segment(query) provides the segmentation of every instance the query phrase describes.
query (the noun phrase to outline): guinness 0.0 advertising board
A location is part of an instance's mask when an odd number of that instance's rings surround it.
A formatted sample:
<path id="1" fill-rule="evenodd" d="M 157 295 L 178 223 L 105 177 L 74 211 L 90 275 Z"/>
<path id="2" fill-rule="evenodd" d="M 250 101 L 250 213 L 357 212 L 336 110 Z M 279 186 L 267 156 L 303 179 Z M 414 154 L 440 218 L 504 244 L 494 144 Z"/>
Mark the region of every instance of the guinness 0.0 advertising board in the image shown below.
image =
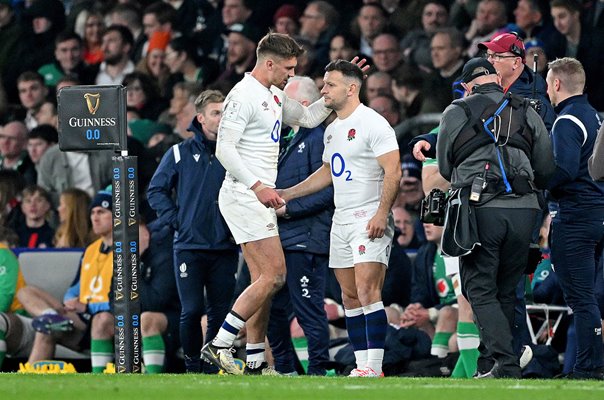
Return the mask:
<path id="1" fill-rule="evenodd" d="M 120 85 L 92 86 L 81 86 L 64 87 L 57 94 L 59 121 L 58 128 L 60 149 L 64 151 L 93 150 L 120 150 L 120 142 L 125 147 L 125 137 L 120 139 L 120 135 L 125 135 L 127 129 L 121 129 L 119 124 L 126 124 L 126 88 Z"/>
<path id="2" fill-rule="evenodd" d="M 137 157 L 117 156 L 113 158 L 113 228 L 114 250 L 114 288 L 115 346 L 115 365 L 117 373 L 130 372 L 141 372 L 141 343 L 142 339 L 140 323 L 139 276 L 138 204 Z"/>

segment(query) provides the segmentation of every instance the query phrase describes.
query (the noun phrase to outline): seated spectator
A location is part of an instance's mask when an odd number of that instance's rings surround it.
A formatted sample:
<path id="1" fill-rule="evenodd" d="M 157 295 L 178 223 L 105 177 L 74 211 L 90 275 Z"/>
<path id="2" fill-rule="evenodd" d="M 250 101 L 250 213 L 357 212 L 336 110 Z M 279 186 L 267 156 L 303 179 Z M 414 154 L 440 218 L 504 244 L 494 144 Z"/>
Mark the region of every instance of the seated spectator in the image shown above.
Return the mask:
<path id="1" fill-rule="evenodd" d="M 53 62 L 44 65 L 38 69 L 38 73 L 43 76 L 45 85 L 50 88 L 54 88 L 60 78 L 66 75 L 73 75 L 79 79 L 83 84 L 91 84 L 94 82 L 95 72 L 84 63 L 82 51 L 82 40 L 80 36 L 74 32 L 65 31 L 59 34 L 55 40 L 55 50 L 54 54 L 55 58 Z"/>
<path id="2" fill-rule="evenodd" d="M 399 105 L 395 98 L 392 95 L 384 93 L 386 94 L 381 94 L 375 97 L 369 101 L 368 106 L 376 111 L 386 119 L 390 126 L 394 127 L 399 124 L 401 120 L 400 117 Z"/>
<path id="3" fill-rule="evenodd" d="M 477 56 L 479 52 L 478 43 L 491 40 L 494 35 L 507 24 L 507 14 L 506 3 L 501 0 L 481 0 L 478 4 L 475 16 L 465 34 L 466 41 L 470 43 L 466 50 L 467 57 L 473 57 Z"/>
<path id="4" fill-rule="evenodd" d="M 380 3 L 372 2 L 374 3 L 367 3 L 362 5 L 358 12 L 356 19 L 353 21 L 352 28 L 353 33 L 359 38 L 358 47 L 361 53 L 365 54 L 371 57 L 374 57 L 374 40 L 382 33 L 386 32 L 388 17 L 387 11 L 382 7 Z"/>
<path id="5" fill-rule="evenodd" d="M 589 38 L 588 39 L 589 31 L 582 26 L 581 15 L 582 5 L 579 0 L 553 0 L 551 3 L 551 14 L 554 26 L 558 32 L 564 36 L 560 43 L 560 47 L 556 53 L 551 55 L 553 57 L 570 57 L 577 58 L 582 63 L 589 58 L 592 49 L 588 48 Z"/>
<path id="6" fill-rule="evenodd" d="M 229 28 L 227 38 L 227 47 L 226 68 L 217 79 L 220 81 L 225 80 L 233 84 L 241 80 L 246 72 L 251 71 L 255 64 L 256 60 L 256 47 L 262 36 L 260 31 L 254 26 L 248 23 L 242 24 L 234 24 Z"/>
<path id="7" fill-rule="evenodd" d="M 403 120 L 411 118 L 424 113 L 437 112 L 439 108 L 438 104 L 426 97 L 423 90 L 424 80 L 422 76 L 414 69 L 408 66 L 403 66 L 394 76 L 392 87 L 392 93 L 399 103 L 401 108 L 401 119 Z M 405 138 L 407 141 L 411 139 L 409 136 L 415 136 L 410 135 Z"/>
<path id="8" fill-rule="evenodd" d="M 563 54 L 556 54 L 556 50 L 564 40 L 564 36 L 559 31 L 555 29 L 551 21 L 550 14 L 550 6 L 548 0 L 519 0 L 514 11 L 516 25 L 520 30 L 520 34 L 527 38 L 537 38 L 545 43 L 545 50 L 548 57 L 553 59 L 557 56 L 563 56 Z"/>
<path id="9" fill-rule="evenodd" d="M 126 27 L 118 25 L 112 25 L 103 33 L 102 45 L 104 60 L 100 65 L 95 80 L 96 85 L 117 85 L 121 84 L 125 76 L 134 71 L 135 66 L 129 56 L 134 44 L 134 39 L 130 30 Z"/>
<path id="10" fill-rule="evenodd" d="M 56 129 L 58 128 L 58 114 L 56 104 L 50 101 L 45 101 L 34 115 L 35 120 L 38 122 L 38 126 L 41 125 L 49 125 Z"/>
<path id="11" fill-rule="evenodd" d="M 146 56 L 137 63 L 136 70 L 146 75 L 151 78 L 158 89 L 162 97 L 166 98 L 165 87 L 167 80 L 169 77 L 169 69 L 164 62 L 167 46 L 170 40 L 170 33 L 158 31 L 154 33 L 149 40 Z"/>
<path id="12" fill-rule="evenodd" d="M 127 95 L 126 99 L 128 107 L 134 107 L 138 112 L 140 118 L 155 121 L 159 116 L 161 112 L 167 108 L 167 103 L 160 97 L 158 88 L 150 77 L 140 72 L 133 72 L 124 76 L 123 84 L 127 89 Z"/>
<path id="13" fill-rule="evenodd" d="M 51 200 L 49 194 L 42 188 L 36 185 L 26 186 L 22 193 L 21 209 L 24 216 L 24 219 L 13 225 L 11 227 L 18 236 L 18 247 L 29 248 L 44 248 L 53 247 L 53 242 L 54 230 L 50 225 L 48 221 L 50 217 L 51 209 Z"/>
<path id="14" fill-rule="evenodd" d="M 0 307 L 0 371 L 6 354 L 15 357 L 24 358 L 28 356 L 31 350 L 35 333 L 31 325 L 31 319 L 27 317 L 23 307 L 16 296 L 17 291 L 26 285 L 21 273 L 18 260 L 10 248 L 16 247 L 18 239 L 15 233 L 6 227 L 0 226 L 0 264 L 3 268 L 3 273 L 0 274 Z"/>
<path id="15" fill-rule="evenodd" d="M 91 199 L 87 193 L 77 188 L 68 188 L 61 193 L 57 210 L 59 223 L 54 239 L 54 247 L 61 248 L 84 248 L 95 240 L 95 236 L 91 230 L 90 220 L 88 216 L 88 212 Z"/>
<path id="16" fill-rule="evenodd" d="M 58 133 L 55 127 L 48 124 L 44 124 L 36 127 L 29 132 L 27 144 L 27 149 L 30 159 L 37 167 L 41 158 L 48 148 L 58 143 Z"/>
<path id="17" fill-rule="evenodd" d="M 392 79 L 390 75 L 386 72 L 376 71 L 368 76 L 362 86 L 363 91 L 367 102 L 369 102 L 373 99 L 379 95 L 392 95 Z"/>
<path id="18" fill-rule="evenodd" d="M 330 41 L 329 58 L 330 61 L 334 61 L 338 59 L 351 60 L 355 55 L 359 55 L 362 58 L 368 58 L 364 55 L 359 53 L 358 47 L 355 43 L 353 37 L 347 33 L 336 33 Z"/>
<path id="19" fill-rule="evenodd" d="M 106 27 L 102 13 L 91 11 L 85 9 L 78 14 L 74 29 L 83 40 L 83 50 L 82 48 L 84 62 L 89 65 L 95 65 L 101 63 L 104 59 L 104 54 L 102 48 L 102 37 Z"/>
<path id="20" fill-rule="evenodd" d="M 37 177 L 36 167 L 28 155 L 27 146 L 27 139 L 28 131 L 25 125 L 19 121 L 14 121 L 5 125 L 0 133 L 0 169 L 5 170 L 13 170 L 18 172 L 23 178 L 26 185 L 35 184 Z"/>
<path id="21" fill-rule="evenodd" d="M 170 93 L 175 83 L 185 81 L 183 82 L 197 83 L 198 85 L 205 86 L 215 80 L 219 72 L 217 63 L 205 55 L 199 56 L 196 45 L 193 41 L 184 37 L 178 37 L 171 40 L 167 47 L 164 62 L 168 67 L 171 74 L 166 85 L 165 92 Z"/>
<path id="22" fill-rule="evenodd" d="M 402 52 L 399 43 L 399 38 L 393 33 L 384 32 L 379 34 L 373 39 L 371 48 L 372 50 L 373 63 L 378 71 L 385 72 L 395 76 L 402 63 Z"/>
<path id="23" fill-rule="evenodd" d="M 397 245 L 404 249 L 418 249 L 422 242 L 420 238 L 416 233 L 415 227 L 418 223 L 416 218 L 408 211 L 403 207 L 398 206 L 393 208 L 392 211 L 394 220 L 395 230 L 395 241 Z"/>
<path id="24" fill-rule="evenodd" d="M 274 28 L 274 32 L 286 34 L 293 37 L 297 35 L 300 29 L 300 25 L 299 21 L 301 14 L 300 9 L 296 6 L 292 4 L 282 4 L 276 11 L 273 17 Z"/>
<path id="25" fill-rule="evenodd" d="M 534 38 L 523 41 L 524 43 L 526 52 L 525 57 L 525 64 L 530 67 L 531 71 L 535 71 L 535 67 L 534 63 L 535 59 L 535 54 L 537 57 L 537 62 L 536 69 L 537 73 L 541 75 L 545 79 L 547 72 L 547 65 L 549 61 L 544 49 L 544 43 L 538 39 Z"/>
<path id="26" fill-rule="evenodd" d="M 326 1 L 319 0 L 309 2 L 303 12 L 299 19 L 300 25 L 300 29 L 299 33 L 300 37 L 309 41 L 314 48 L 316 55 L 314 68 L 318 67 L 320 68 L 327 64 L 329 59 L 329 50 L 331 40 L 339 26 L 339 14 L 337 10 L 333 5 Z"/>
<path id="27" fill-rule="evenodd" d="M 25 121 L 26 127 L 30 130 L 39 124 L 35 117 L 35 115 L 45 101 L 48 94 L 48 88 L 45 86 L 44 79 L 39 73 L 31 71 L 26 71 L 19 76 L 17 80 L 17 86 L 21 105 L 26 112 Z"/>

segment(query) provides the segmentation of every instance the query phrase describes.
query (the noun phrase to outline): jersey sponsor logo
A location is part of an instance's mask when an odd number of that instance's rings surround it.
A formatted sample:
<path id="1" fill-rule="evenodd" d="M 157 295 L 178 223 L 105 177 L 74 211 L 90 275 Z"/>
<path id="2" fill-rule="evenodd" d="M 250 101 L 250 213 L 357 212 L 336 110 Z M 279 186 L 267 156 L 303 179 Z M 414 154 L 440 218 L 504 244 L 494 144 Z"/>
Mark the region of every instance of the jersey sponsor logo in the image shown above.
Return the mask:
<path id="1" fill-rule="evenodd" d="M 193 157 L 194 158 L 196 162 L 198 162 L 200 158 L 200 154 L 194 154 Z"/>
<path id="2" fill-rule="evenodd" d="M 223 119 L 232 121 L 236 120 L 238 116 L 241 109 L 241 103 L 236 101 L 231 101 L 226 105 L 225 110 L 223 114 Z"/>
<path id="3" fill-rule="evenodd" d="M 282 106 L 282 104 L 277 95 L 273 95 L 275 96 L 273 97 L 277 105 L 280 107 Z"/>
<path id="4" fill-rule="evenodd" d="M 303 153 L 303 151 L 305 148 L 306 147 L 304 142 L 302 142 L 302 143 L 298 145 L 298 153 Z"/>
<path id="5" fill-rule="evenodd" d="M 354 140 L 356 137 L 356 130 L 354 129 L 350 129 L 347 136 L 347 140 L 350 141 Z"/>
<path id="6" fill-rule="evenodd" d="M 358 249 L 359 255 L 364 255 L 366 251 L 366 249 L 365 245 L 361 245 L 363 244 L 359 245 Z"/>

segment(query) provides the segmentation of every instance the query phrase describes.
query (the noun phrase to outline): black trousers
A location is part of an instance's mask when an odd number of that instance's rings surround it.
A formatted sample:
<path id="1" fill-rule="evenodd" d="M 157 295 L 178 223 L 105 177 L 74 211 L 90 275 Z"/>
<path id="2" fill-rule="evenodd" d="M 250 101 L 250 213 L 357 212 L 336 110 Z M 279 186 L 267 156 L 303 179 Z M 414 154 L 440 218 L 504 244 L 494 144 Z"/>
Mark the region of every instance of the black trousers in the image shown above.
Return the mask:
<path id="1" fill-rule="evenodd" d="M 488 208 L 484 207 L 475 209 L 477 221 L 479 239 L 481 244 L 469 255 L 461 258 L 460 270 L 464 294 L 472 306 L 476 323 L 479 329 L 481 341 L 485 351 L 494 361 L 493 374 L 497 377 L 507 377 L 520 378 L 521 374 L 518 357 L 513 348 L 512 330 L 514 322 L 514 308 L 516 287 L 523 274 L 527 263 L 529 245 L 535 219 L 538 211 L 531 209 Z"/>

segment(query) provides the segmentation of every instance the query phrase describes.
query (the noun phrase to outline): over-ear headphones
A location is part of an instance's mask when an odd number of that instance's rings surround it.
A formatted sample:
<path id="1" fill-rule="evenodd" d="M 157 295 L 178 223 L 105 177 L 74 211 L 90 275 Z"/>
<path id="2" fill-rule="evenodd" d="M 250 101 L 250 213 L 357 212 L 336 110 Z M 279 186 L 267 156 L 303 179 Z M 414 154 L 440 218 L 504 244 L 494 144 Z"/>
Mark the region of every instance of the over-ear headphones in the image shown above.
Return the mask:
<path id="1" fill-rule="evenodd" d="M 515 40 L 513 44 L 510 47 L 510 52 L 511 52 L 515 55 L 522 58 L 523 60 L 525 57 L 525 50 L 523 47 L 519 47 L 516 43 L 518 41 L 523 42 L 522 40 L 517 32 L 511 31 L 512 32 L 508 32 L 514 36 L 515 36 Z"/>

